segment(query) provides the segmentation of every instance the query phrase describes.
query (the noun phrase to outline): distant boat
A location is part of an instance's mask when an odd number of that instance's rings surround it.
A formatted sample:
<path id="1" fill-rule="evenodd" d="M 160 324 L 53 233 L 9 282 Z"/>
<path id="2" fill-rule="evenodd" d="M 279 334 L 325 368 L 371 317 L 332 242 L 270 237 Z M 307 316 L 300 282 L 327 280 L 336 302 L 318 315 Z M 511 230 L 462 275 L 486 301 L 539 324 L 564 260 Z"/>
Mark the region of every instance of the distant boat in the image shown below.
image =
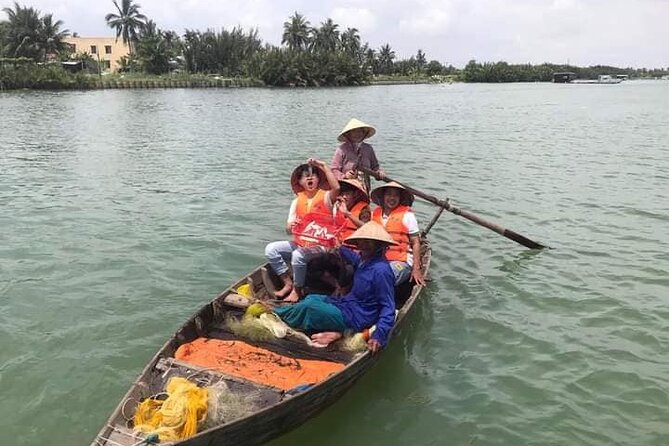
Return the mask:
<path id="1" fill-rule="evenodd" d="M 553 82 L 556 83 L 570 83 L 574 80 L 576 79 L 576 74 L 572 72 L 555 72 L 557 73 L 553 73 Z"/>
<path id="2" fill-rule="evenodd" d="M 582 79 L 576 79 L 568 83 L 575 84 L 619 84 L 624 80 L 621 78 L 617 78 L 610 75 L 599 75 L 597 80 L 592 79 L 588 80 Z"/>

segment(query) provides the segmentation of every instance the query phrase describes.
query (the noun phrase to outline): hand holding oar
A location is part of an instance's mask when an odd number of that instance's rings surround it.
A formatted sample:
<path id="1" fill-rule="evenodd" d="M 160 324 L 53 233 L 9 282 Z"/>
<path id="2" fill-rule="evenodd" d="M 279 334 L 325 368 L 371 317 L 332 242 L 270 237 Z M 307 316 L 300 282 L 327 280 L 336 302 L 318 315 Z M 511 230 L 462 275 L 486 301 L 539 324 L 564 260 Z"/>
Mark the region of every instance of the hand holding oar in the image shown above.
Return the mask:
<path id="1" fill-rule="evenodd" d="M 449 203 L 448 200 L 442 200 L 406 185 L 396 180 L 394 180 L 384 175 L 381 177 L 374 172 L 364 167 L 358 167 L 358 169 L 369 175 L 374 176 L 377 180 L 381 180 L 387 182 L 395 182 L 401 185 L 413 194 L 442 208 L 457 215 L 461 216 L 493 231 L 522 245 L 531 249 L 542 249 L 547 247 L 511 230 L 486 220 L 470 212 L 454 206 Z"/>

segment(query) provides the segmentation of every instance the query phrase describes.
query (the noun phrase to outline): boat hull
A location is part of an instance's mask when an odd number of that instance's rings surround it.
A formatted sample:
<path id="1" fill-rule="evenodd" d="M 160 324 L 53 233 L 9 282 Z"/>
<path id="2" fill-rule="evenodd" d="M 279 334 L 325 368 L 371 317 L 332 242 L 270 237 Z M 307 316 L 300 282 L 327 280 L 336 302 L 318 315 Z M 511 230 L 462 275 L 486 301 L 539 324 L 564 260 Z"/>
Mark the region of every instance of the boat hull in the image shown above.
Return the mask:
<path id="1" fill-rule="evenodd" d="M 291 396 L 284 391 L 255 383 L 250 383 L 236 377 L 220 375 L 239 392 L 261 392 L 263 405 L 250 415 L 203 431 L 190 438 L 169 444 L 184 446 L 247 446 L 262 444 L 299 426 L 331 405 L 356 383 L 373 365 L 383 353 L 373 355 L 369 352 L 357 353 L 338 351 L 326 351 L 283 341 L 259 343 L 262 347 L 297 358 L 318 359 L 327 359 L 345 364 L 344 368 L 304 391 Z M 199 337 L 206 336 L 231 338 L 231 334 L 220 331 L 220 321 L 225 318 L 228 312 L 236 311 L 235 290 L 242 285 L 249 284 L 255 296 L 261 300 L 269 297 L 273 278 L 268 277 L 268 265 L 263 265 L 235 283 L 216 298 L 204 306 L 172 336 L 152 359 L 124 397 L 91 445 L 98 446 L 132 446 L 142 440 L 128 426 L 138 402 L 160 392 L 172 372 L 192 373 L 206 372 L 196 367 L 188 367 L 173 358 L 178 347 Z M 406 284 L 397 290 L 401 303 L 389 343 L 397 336 L 407 316 L 411 312 L 423 290 L 423 286 Z M 424 274 L 428 274 L 431 258 L 431 250 L 428 242 L 424 239 L 421 251 L 421 263 Z M 216 372 L 205 370 L 208 374 L 220 376 Z"/>

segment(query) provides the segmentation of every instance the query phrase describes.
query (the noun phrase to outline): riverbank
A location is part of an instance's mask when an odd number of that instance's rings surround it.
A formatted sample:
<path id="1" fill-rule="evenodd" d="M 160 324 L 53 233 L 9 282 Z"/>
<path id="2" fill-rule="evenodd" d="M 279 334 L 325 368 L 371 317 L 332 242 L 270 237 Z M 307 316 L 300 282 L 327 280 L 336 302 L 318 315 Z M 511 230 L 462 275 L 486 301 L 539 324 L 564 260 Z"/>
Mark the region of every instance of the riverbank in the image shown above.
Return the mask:
<path id="1" fill-rule="evenodd" d="M 93 84 L 92 89 L 124 89 L 147 88 L 237 88 L 260 87 L 266 87 L 262 81 L 244 78 L 214 78 L 212 79 L 109 79 L 105 79 Z"/>
<path id="2" fill-rule="evenodd" d="M 52 65 L 42 66 L 25 63 L 13 63 L 11 64 L 0 64 L 0 91 L 19 90 L 82 90 L 115 89 L 162 88 L 231 88 L 272 87 L 261 80 L 247 77 L 227 77 L 215 75 L 176 73 L 165 75 L 151 75 L 130 73 L 120 74 L 101 74 L 71 73 Z M 423 84 L 446 82 L 453 82 L 453 76 L 423 76 L 419 75 L 407 76 L 389 76 L 373 76 L 359 85 L 390 85 Z"/>
<path id="3" fill-rule="evenodd" d="M 157 77 L 152 78 L 104 78 L 91 77 L 87 79 L 74 79 L 68 82 L 61 82 L 50 80 L 33 82 L 28 85 L 23 85 L 6 88 L 0 79 L 0 91 L 5 91 L 21 89 L 44 90 L 86 90 L 109 89 L 135 89 L 158 88 L 255 88 L 269 87 L 259 80 L 247 78 L 164 78 Z M 373 85 L 405 85 L 438 83 L 433 80 L 425 79 L 401 79 L 393 80 L 386 79 L 382 80 L 373 80 L 360 86 Z"/>

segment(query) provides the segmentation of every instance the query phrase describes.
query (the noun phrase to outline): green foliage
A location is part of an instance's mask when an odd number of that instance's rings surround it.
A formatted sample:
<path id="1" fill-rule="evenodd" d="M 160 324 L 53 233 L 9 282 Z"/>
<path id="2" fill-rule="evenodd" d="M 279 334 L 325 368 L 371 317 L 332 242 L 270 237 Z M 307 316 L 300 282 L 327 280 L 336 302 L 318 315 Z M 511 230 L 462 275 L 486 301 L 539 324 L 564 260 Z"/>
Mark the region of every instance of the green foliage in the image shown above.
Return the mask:
<path id="1" fill-rule="evenodd" d="M 309 46 L 309 48 L 312 52 L 324 54 L 329 53 L 333 53 L 341 48 L 341 44 L 340 35 L 338 29 L 338 25 L 333 22 L 329 17 L 325 22 L 322 22 L 320 28 L 312 28 L 311 33 L 312 37 Z"/>
<path id="2" fill-rule="evenodd" d="M 0 21 L 0 57 L 5 57 L 5 51 L 4 53 L 6 43 L 8 38 L 9 30 L 10 32 L 9 25 L 10 27 L 9 22 L 5 21 Z"/>
<path id="3" fill-rule="evenodd" d="M 472 59 L 466 66 L 461 74 L 463 82 L 548 82 L 552 81 L 554 72 L 572 72 L 576 74 L 576 78 L 583 79 L 595 79 L 600 75 L 607 74 L 611 75 L 626 74 L 631 78 L 660 76 L 663 70 L 652 70 L 652 75 L 645 69 L 622 68 L 610 66 L 602 66 L 580 67 L 545 63 L 540 65 L 522 64 L 509 64 L 503 61 L 494 63 L 486 62 L 481 64 Z"/>
<path id="4" fill-rule="evenodd" d="M 68 30 L 60 30 L 64 22 L 54 19 L 52 14 L 41 15 L 39 11 L 31 7 L 24 7 L 15 2 L 14 8 L 3 8 L 3 12 L 7 15 L 8 21 L 0 23 L 0 54 L 9 57 L 25 57 L 46 62 L 51 55 L 56 58 L 59 54 L 68 51 L 68 46 L 63 40 L 70 35 Z"/>
<path id="5" fill-rule="evenodd" d="M 255 58 L 249 66 L 253 68 L 249 74 L 260 79 L 267 85 L 280 86 L 329 86 L 360 85 L 367 82 L 367 76 L 357 59 L 343 52 L 334 52 L 316 53 L 276 48 L 272 47 L 266 50 Z"/>
<path id="6" fill-rule="evenodd" d="M 299 13 L 295 12 L 293 16 L 289 17 L 288 21 L 284 22 L 283 27 L 282 44 L 286 45 L 293 50 L 305 50 L 308 46 L 310 35 L 310 29 L 309 27 L 310 23 Z"/>
<path id="7" fill-rule="evenodd" d="M 96 81 L 95 77 L 91 77 L 81 73 L 73 74 L 69 73 L 61 68 L 59 64 L 38 64 L 28 58 L 18 58 L 14 59 L 0 59 L 0 90 L 25 89 L 84 89 L 93 87 Z"/>
<path id="8" fill-rule="evenodd" d="M 374 72 L 374 74 L 392 74 L 394 70 L 394 60 L 396 56 L 395 52 L 391 48 L 389 44 L 385 44 L 379 49 L 378 58 L 377 71 Z"/>
<path id="9" fill-rule="evenodd" d="M 145 73 L 158 75 L 169 72 L 172 63 L 176 64 L 176 57 L 181 53 L 181 43 L 178 35 L 173 32 L 165 32 L 158 29 L 154 22 L 149 19 L 143 27 L 139 35 L 135 57 L 125 58 L 123 69 L 133 69 L 131 61 L 136 60 L 137 63 Z"/>
<path id="10" fill-rule="evenodd" d="M 256 29 L 245 33 L 240 27 L 235 27 L 230 31 L 223 29 L 219 32 L 209 30 L 202 32 L 187 29 L 183 39 L 183 55 L 186 69 L 190 72 L 197 73 L 215 73 L 227 76 L 246 76 L 245 67 L 262 48 L 262 44 Z"/>

